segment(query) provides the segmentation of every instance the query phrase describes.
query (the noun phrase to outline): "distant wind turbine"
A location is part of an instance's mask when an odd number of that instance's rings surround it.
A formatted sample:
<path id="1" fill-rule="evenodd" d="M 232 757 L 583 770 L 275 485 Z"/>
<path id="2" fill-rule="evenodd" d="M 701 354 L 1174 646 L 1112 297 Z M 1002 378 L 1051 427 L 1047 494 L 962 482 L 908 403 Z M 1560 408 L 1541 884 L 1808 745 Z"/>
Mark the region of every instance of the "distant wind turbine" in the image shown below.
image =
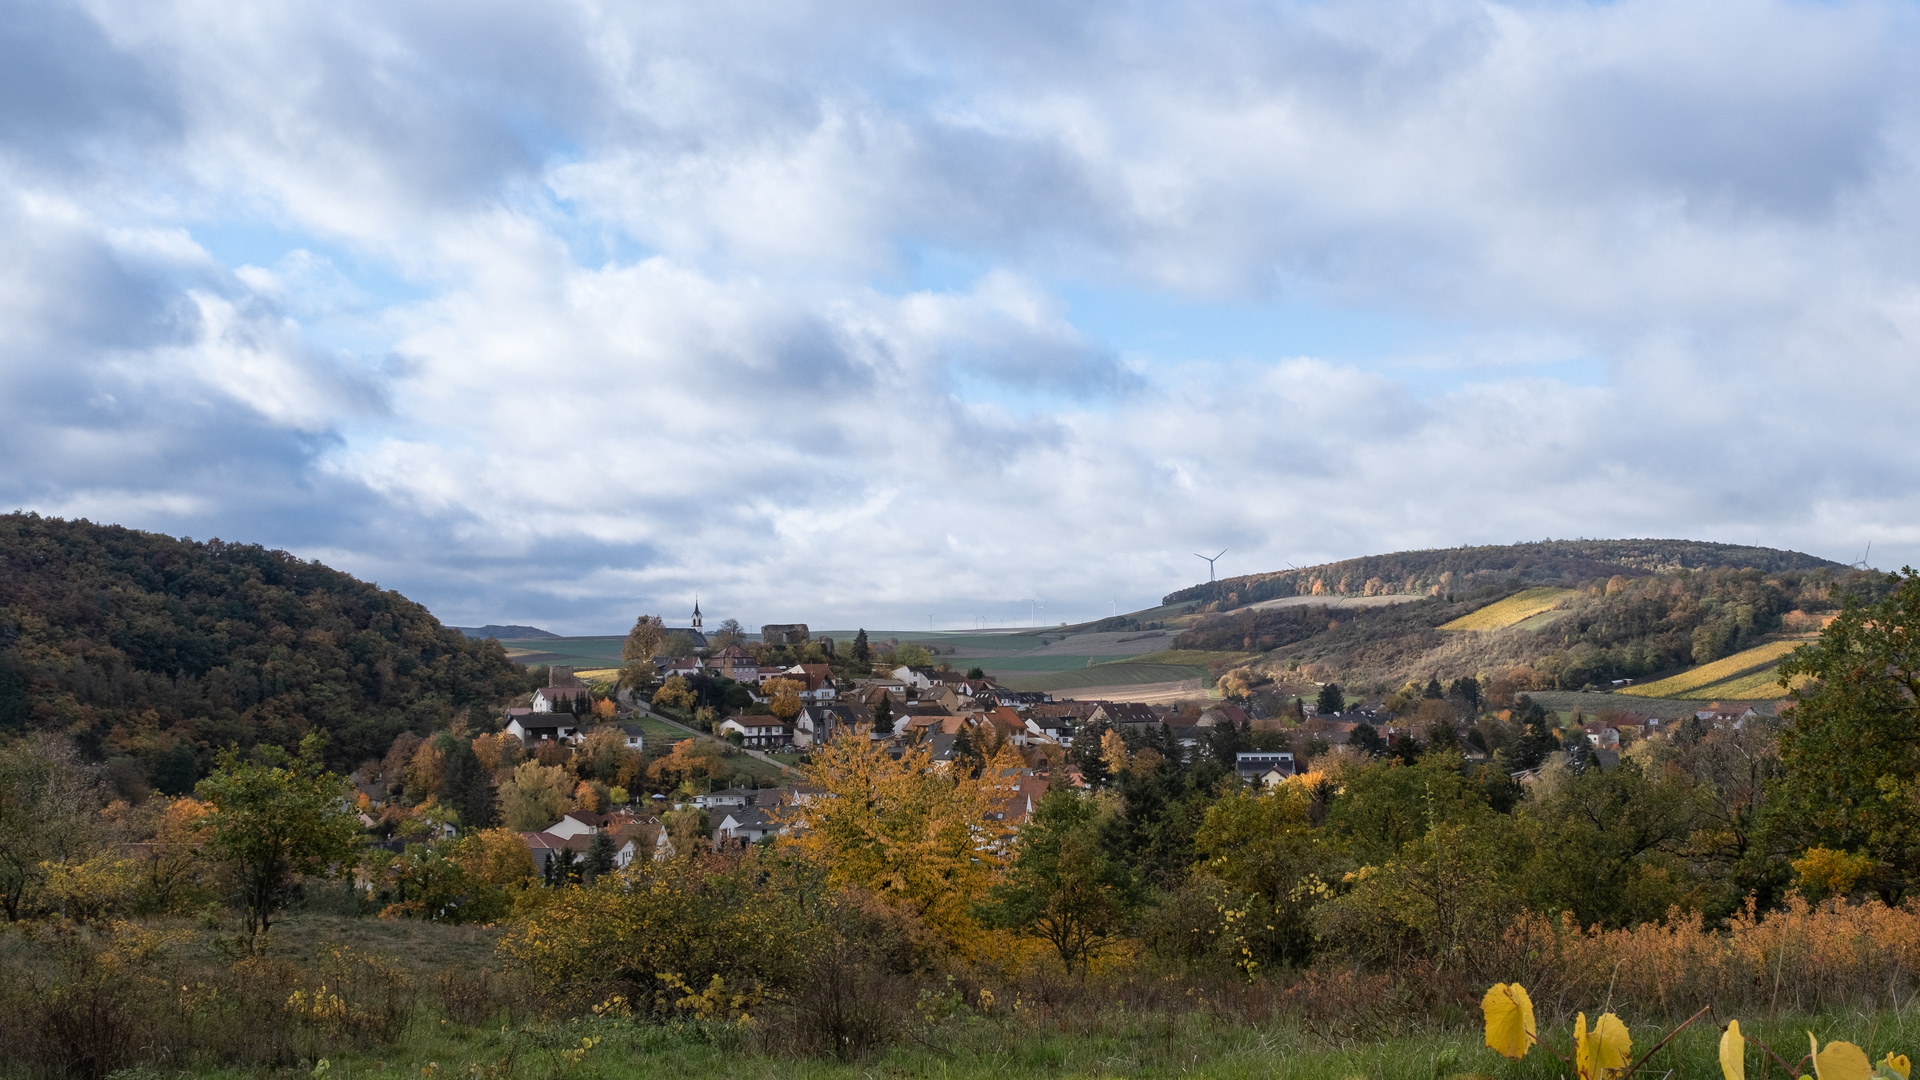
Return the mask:
<path id="1" fill-rule="evenodd" d="M 1214 573 L 1216 560 L 1225 554 L 1230 549 L 1223 549 L 1220 553 L 1213 557 L 1209 557 L 1195 553 L 1195 557 L 1200 558 L 1208 562 L 1209 566 L 1209 584 L 1215 580 Z"/>

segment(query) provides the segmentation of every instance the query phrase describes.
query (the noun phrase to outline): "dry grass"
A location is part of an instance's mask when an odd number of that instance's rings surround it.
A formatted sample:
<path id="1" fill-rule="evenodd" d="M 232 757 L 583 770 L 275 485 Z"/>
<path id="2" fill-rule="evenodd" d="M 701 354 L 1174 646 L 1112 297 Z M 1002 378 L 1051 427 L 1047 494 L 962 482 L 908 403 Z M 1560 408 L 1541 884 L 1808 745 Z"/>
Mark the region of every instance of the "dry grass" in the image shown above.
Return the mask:
<path id="1" fill-rule="evenodd" d="M 1547 587 L 1538 587 L 1525 590 L 1442 625 L 1439 629 L 1451 631 L 1478 631 L 1485 632 L 1505 629 L 1554 608 L 1562 602 L 1579 594 L 1576 590 Z"/>
<path id="2" fill-rule="evenodd" d="M 1508 933 L 1513 955 L 1526 957 L 1511 974 L 1522 977 L 1542 1007 L 1563 1013 L 1609 1000 L 1631 1002 L 1644 1015 L 1683 1017 L 1710 1003 L 1731 1016 L 1731 1010 L 1808 1013 L 1894 1006 L 1910 999 L 1920 962 L 1920 906 L 1834 900 L 1813 905 L 1794 894 L 1785 910 L 1761 914 L 1750 908 L 1733 918 L 1725 932 L 1709 928 L 1698 913 L 1671 912 L 1666 922 L 1613 931 L 1583 930 L 1533 914 Z"/>
<path id="3" fill-rule="evenodd" d="M 1683 699 L 1734 698 L 1746 696 L 1731 689 L 1729 684 L 1736 684 L 1751 693 L 1763 696 L 1780 696 L 1776 683 L 1771 692 L 1762 687 L 1772 682 L 1772 672 L 1779 661 L 1802 642 L 1793 640 L 1769 642 L 1655 682 L 1619 689 L 1618 693 L 1634 696 Z"/>

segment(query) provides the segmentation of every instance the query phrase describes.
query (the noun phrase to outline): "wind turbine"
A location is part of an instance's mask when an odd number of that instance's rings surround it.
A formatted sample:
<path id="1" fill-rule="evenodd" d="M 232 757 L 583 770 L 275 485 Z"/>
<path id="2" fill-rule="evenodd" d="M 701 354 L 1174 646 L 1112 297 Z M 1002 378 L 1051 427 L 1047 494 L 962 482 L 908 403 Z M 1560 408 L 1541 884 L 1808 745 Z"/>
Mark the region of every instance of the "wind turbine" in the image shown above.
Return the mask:
<path id="1" fill-rule="evenodd" d="M 1869 541 L 1863 554 L 1861 559 L 1852 564 L 1855 569 L 1866 570 L 1871 569 L 1868 561 L 1870 557 L 1871 547 L 1871 541 Z"/>
<path id="2" fill-rule="evenodd" d="M 1214 574 L 1215 564 L 1218 558 L 1224 555 L 1230 549 L 1223 549 L 1220 553 L 1213 557 L 1209 557 L 1195 553 L 1195 557 L 1201 558 L 1209 563 L 1209 584 L 1215 580 Z"/>

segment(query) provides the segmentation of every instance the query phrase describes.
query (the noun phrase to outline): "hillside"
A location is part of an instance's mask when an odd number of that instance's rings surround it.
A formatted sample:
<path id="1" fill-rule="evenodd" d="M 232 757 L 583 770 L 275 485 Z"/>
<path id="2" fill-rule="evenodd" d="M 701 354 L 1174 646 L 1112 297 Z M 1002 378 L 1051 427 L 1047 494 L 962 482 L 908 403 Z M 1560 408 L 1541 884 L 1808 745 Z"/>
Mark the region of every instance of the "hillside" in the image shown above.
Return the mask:
<path id="1" fill-rule="evenodd" d="M 1782 693 L 1769 674 L 1797 637 L 1818 626 L 1848 590 L 1869 595 L 1884 587 L 1884 576 L 1785 551 L 1677 541 L 1578 541 L 1393 554 L 1276 574 L 1242 577 L 1182 591 L 1166 599 L 1196 609 L 1171 647 L 1225 654 L 1257 650 L 1259 658 L 1241 666 L 1255 682 L 1335 681 L 1364 692 L 1386 694 L 1410 681 L 1478 675 L 1523 690 L 1574 690 L 1626 680 L 1659 680 L 1641 692 L 1667 697 L 1778 698 Z M 1355 589 L 1363 596 L 1404 596 L 1401 603 L 1359 607 L 1334 591 L 1282 600 L 1286 588 Z"/>
<path id="2" fill-rule="evenodd" d="M 514 624 L 509 625 L 489 624 L 481 627 L 448 627 L 458 631 L 468 638 L 479 639 L 493 638 L 501 640 L 550 639 L 557 640 L 562 636 L 536 627 Z"/>
<path id="3" fill-rule="evenodd" d="M 1402 552 L 1358 558 L 1304 568 L 1240 576 L 1194 586 L 1166 595 L 1163 606 L 1196 601 L 1226 610 L 1278 598 L 1298 596 L 1459 593 L 1485 586 L 1575 586 L 1616 576 L 1641 577 L 1684 570 L 1755 569 L 1768 574 L 1825 570 L 1841 574 L 1848 566 L 1801 553 L 1775 549 L 1679 540 L 1566 540 Z"/>
<path id="4" fill-rule="evenodd" d="M 18 513 L 0 516 L 0 733 L 69 732 L 84 751 L 110 762 L 116 784 L 148 783 L 169 791 L 181 790 L 229 743 L 294 745 L 310 727 L 326 731 L 335 761 L 349 763 L 383 752 L 402 729 L 424 731 L 463 710 L 486 708 L 523 689 L 524 676 L 496 641 L 470 641 L 403 596 L 319 564 L 255 545 L 198 542 L 111 526 Z"/>

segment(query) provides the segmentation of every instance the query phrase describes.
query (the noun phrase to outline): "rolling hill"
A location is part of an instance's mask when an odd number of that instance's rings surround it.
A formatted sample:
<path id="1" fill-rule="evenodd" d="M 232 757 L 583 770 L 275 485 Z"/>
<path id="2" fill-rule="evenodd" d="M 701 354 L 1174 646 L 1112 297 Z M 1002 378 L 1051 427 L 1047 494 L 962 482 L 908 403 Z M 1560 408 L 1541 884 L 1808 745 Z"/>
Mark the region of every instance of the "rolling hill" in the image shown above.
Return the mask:
<path id="1" fill-rule="evenodd" d="M 1687 541 L 1633 540 L 1552 542 L 1397 553 L 1198 585 L 1168 595 L 1158 612 L 1185 612 L 1171 647 L 1226 656 L 1237 651 L 1258 655 L 1238 665 L 1259 682 L 1335 681 L 1362 692 L 1385 695 L 1412 681 L 1478 676 L 1524 690 L 1576 690 L 1628 679 L 1647 680 L 1627 692 L 1662 699 L 1773 699 L 1784 694 L 1771 675 L 1779 659 L 1849 591 L 1868 596 L 1885 587 L 1885 576 L 1794 552 Z"/>
<path id="2" fill-rule="evenodd" d="M 489 716 L 497 703 L 525 689 L 525 677 L 496 641 L 471 641 L 404 596 L 319 564 L 256 545 L 192 541 L 118 527 L 17 513 L 0 516 L 0 735 L 43 731 L 69 734 L 82 751 L 106 761 L 116 782 L 185 791 L 218 750 L 231 744 L 292 746 L 312 728 L 328 734 L 330 758 L 345 765 L 384 751 L 401 730 L 425 731 L 474 708 Z"/>
<path id="3" fill-rule="evenodd" d="M 1635 540 L 1557 540 L 1506 545 L 1420 550 L 1365 557 L 1308 567 L 1228 578 L 1179 590 L 1163 598 L 1163 606 L 1195 601 L 1225 610 L 1283 597 L 1458 593 L 1491 584 L 1571 586 L 1617 576 L 1638 577 L 1689 570 L 1756 569 L 1763 573 L 1807 572 L 1824 569 L 1839 574 L 1849 567 L 1800 552 L 1682 540 Z"/>

